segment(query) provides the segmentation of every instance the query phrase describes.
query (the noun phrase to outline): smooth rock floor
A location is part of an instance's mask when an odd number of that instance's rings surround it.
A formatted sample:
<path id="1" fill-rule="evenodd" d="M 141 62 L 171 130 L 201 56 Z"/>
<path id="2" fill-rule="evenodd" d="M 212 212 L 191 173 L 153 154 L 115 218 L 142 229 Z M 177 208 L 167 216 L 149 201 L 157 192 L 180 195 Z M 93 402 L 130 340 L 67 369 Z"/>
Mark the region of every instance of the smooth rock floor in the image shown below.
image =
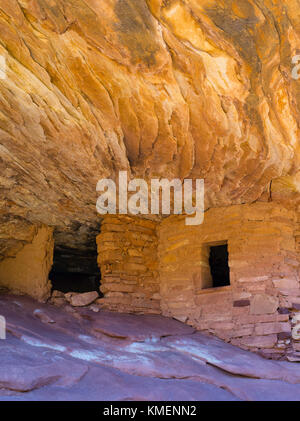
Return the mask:
<path id="1" fill-rule="evenodd" d="M 7 339 L 0 341 L 1 352 L 0 367 L 0 400 L 27 401 L 37 400 L 56 401 L 152 400 L 161 401 L 194 400 L 213 401 L 229 401 L 240 400 L 259 401 L 270 400 L 275 401 L 300 400 L 300 364 L 287 362 L 271 361 L 195 331 L 191 328 L 174 320 L 158 316 L 118 314 L 104 311 L 94 312 L 87 308 L 58 308 L 48 304 L 41 304 L 27 297 L 0 294 L 0 314 L 7 319 Z"/>

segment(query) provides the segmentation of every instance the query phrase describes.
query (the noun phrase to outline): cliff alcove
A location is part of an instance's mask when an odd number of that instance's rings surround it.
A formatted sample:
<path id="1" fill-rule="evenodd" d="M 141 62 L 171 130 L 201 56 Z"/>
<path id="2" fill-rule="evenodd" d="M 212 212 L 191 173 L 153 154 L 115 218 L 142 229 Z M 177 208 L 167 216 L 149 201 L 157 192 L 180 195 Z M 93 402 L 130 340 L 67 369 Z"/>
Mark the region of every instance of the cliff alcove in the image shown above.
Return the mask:
<path id="1" fill-rule="evenodd" d="M 300 80 L 295 79 L 295 58 L 300 50 L 299 0 L 229 0 L 167 0 L 0 0 L 0 63 L 6 63 L 0 70 L 0 286 L 46 301 L 54 288 L 64 292 L 97 289 L 101 277 L 99 306 L 102 310 L 168 316 L 245 349 L 258 352 L 269 358 L 300 360 L 300 341 L 291 337 L 300 307 L 300 142 Z M 96 209 L 98 180 L 106 178 L 116 181 L 120 171 L 127 171 L 129 179 L 140 178 L 148 182 L 155 178 L 205 180 L 205 219 L 202 225 L 187 228 L 181 215 L 162 216 L 98 215 Z M 212 247 L 227 244 L 226 270 L 231 276 L 215 286 L 211 268 L 219 264 L 210 262 Z"/>

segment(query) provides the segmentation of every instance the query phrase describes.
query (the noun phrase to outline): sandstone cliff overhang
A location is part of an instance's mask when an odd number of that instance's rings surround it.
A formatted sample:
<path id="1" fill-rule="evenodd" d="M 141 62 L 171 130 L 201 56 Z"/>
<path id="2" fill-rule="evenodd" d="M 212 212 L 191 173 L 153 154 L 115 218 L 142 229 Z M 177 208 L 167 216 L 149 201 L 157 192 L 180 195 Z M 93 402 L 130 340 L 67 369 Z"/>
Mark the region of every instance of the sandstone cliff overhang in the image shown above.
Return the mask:
<path id="1" fill-rule="evenodd" d="M 97 181 L 103 177 L 115 178 L 120 170 L 128 170 L 132 176 L 155 177 L 204 178 L 206 185 L 206 208 L 264 200 L 296 200 L 299 192 L 299 132 L 300 81 L 292 79 L 292 59 L 300 50 L 300 27 L 297 1 L 238 0 L 223 2 L 216 0 L 104 0 L 0 0 L 0 55 L 6 60 L 6 78 L 0 82 L 0 257 L 13 255 L 34 238 L 34 232 L 28 234 L 30 225 L 43 224 L 54 227 L 56 246 L 87 247 L 98 231 L 100 221 L 95 209 Z"/>

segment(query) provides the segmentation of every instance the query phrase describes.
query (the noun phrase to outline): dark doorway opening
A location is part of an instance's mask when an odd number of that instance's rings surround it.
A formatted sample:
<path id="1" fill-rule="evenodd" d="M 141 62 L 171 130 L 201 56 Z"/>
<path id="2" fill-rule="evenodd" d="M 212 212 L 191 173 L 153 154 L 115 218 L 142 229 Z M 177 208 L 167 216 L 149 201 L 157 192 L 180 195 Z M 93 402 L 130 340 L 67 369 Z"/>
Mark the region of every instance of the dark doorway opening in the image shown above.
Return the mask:
<path id="1" fill-rule="evenodd" d="M 52 270 L 49 277 L 52 283 L 52 289 L 60 291 L 64 293 L 71 292 L 83 293 L 93 291 L 97 291 L 100 295 L 100 283 L 99 279 L 95 276 L 90 274 L 80 273 L 56 272 Z"/>
<path id="2" fill-rule="evenodd" d="M 54 251 L 54 260 L 52 269 L 49 275 L 52 285 L 52 290 L 57 290 L 64 293 L 71 292 L 83 293 L 93 291 L 97 291 L 102 298 L 103 294 L 100 292 L 101 278 L 101 274 L 97 264 L 97 254 L 96 250 L 80 250 L 62 247 L 56 247 Z"/>
<path id="3" fill-rule="evenodd" d="M 222 245 L 212 246 L 211 245 L 210 250 L 209 262 L 212 280 L 212 287 L 215 288 L 230 285 L 230 274 L 228 260 L 228 247 L 227 243 Z"/>

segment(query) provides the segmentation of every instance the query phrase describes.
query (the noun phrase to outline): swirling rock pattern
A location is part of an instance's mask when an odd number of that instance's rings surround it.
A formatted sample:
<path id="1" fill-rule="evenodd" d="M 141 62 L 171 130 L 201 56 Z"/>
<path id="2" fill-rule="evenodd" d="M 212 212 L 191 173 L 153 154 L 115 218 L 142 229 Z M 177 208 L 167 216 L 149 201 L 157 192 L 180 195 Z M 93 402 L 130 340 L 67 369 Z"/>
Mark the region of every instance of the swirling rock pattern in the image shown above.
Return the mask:
<path id="1" fill-rule="evenodd" d="M 285 198 L 291 191 L 296 197 L 299 190 L 299 166 L 300 82 L 292 78 L 292 57 L 300 52 L 300 23 L 299 0 L 156 0 L 0 0 L 0 54 L 6 58 L 7 78 L 0 81 L 0 256 L 12 255 L 35 234 L 28 234 L 27 225 L 41 223 L 56 227 L 57 244 L 81 246 L 94 237 L 99 221 L 95 208 L 97 179 L 104 177 L 115 177 L 120 170 L 128 170 L 132 176 L 204 178 L 206 183 L 206 207 L 224 206 L 264 199 L 273 188 L 277 198 Z"/>

